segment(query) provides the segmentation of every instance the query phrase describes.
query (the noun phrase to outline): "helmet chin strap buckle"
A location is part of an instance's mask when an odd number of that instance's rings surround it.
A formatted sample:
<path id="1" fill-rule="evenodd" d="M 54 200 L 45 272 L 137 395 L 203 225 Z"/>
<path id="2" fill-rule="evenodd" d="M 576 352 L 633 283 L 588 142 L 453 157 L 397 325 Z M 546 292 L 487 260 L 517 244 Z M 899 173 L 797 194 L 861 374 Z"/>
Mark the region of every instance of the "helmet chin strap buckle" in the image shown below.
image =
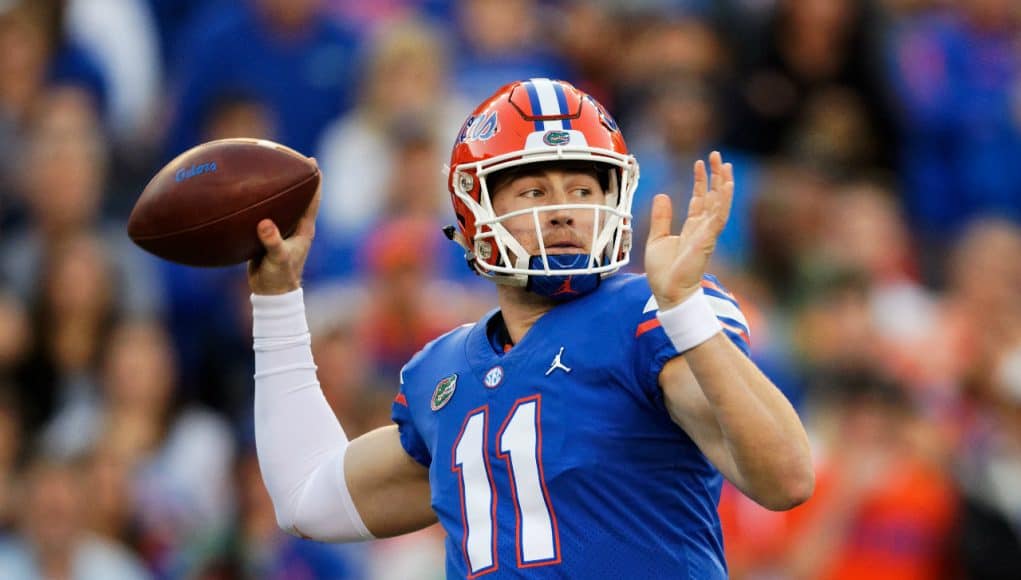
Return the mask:
<path id="1" fill-rule="evenodd" d="M 572 300 L 585 295 L 595 290 L 601 282 L 600 274 L 550 275 L 536 273 L 529 275 L 526 289 L 534 293 L 554 300 L 559 302 Z M 547 261 L 551 270 L 574 270 L 588 267 L 590 258 L 589 254 L 556 254 L 547 256 Z M 544 265 L 541 256 L 531 256 L 529 260 L 529 269 L 534 270 L 544 270 Z"/>

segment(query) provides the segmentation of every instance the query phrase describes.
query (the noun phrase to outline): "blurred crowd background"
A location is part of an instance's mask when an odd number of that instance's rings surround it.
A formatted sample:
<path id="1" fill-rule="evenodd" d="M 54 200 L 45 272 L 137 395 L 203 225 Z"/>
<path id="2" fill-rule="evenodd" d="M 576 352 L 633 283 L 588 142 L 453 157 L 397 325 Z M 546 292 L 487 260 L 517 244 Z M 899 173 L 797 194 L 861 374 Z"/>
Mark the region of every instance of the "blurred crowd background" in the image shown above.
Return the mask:
<path id="1" fill-rule="evenodd" d="M 539 75 L 568 80 L 597 97 L 614 113 L 642 167 L 634 213 L 640 230 L 655 192 L 670 192 L 687 205 L 693 160 L 716 148 L 736 165 L 737 199 L 711 268 L 737 296 L 751 322 L 753 357 L 790 398 L 810 429 L 818 470 L 816 495 L 789 513 L 768 513 L 727 487 L 720 507 L 732 577 L 752 579 L 1021 578 L 1021 1 L 1005 0 L 0 0 L 0 578 L 247 578 L 430 579 L 443 577 L 441 530 L 362 545 L 332 546 L 291 538 L 278 531 L 253 452 L 250 306 L 243 267 L 202 271 L 161 262 L 132 246 L 125 233 L 126 217 L 149 177 L 172 157 L 198 142 L 230 136 L 270 137 L 317 158 L 324 174 L 322 207 L 305 285 L 321 387 L 351 437 L 388 422 L 399 366 L 429 339 L 495 306 L 493 288 L 470 273 L 456 247 L 440 235 L 452 216 L 442 170 L 460 123 L 475 104 L 505 82 Z M 641 246 L 630 265 L 641 272 Z"/>

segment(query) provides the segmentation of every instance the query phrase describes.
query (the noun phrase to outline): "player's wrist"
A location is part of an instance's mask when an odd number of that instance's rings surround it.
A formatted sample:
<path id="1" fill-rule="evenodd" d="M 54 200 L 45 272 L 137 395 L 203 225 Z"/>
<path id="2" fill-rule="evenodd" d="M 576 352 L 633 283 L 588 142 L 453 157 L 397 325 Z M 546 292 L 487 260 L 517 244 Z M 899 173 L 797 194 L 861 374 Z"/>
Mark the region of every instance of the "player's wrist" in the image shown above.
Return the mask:
<path id="1" fill-rule="evenodd" d="M 669 295 L 662 293 L 653 292 L 660 311 L 667 311 L 679 305 L 700 292 L 702 287 L 700 282 L 692 286 L 680 288 L 672 287 Z"/>
<path id="2" fill-rule="evenodd" d="M 300 283 L 294 283 L 292 284 L 278 284 L 274 285 L 258 284 L 250 284 L 250 289 L 253 295 L 264 296 L 278 296 L 288 294 L 300 289 L 301 287 Z"/>
<path id="3" fill-rule="evenodd" d="M 657 317 L 661 326 L 677 351 L 683 353 L 703 343 L 721 331 L 723 327 L 703 291 L 699 288 L 696 292 L 677 304 L 657 312 Z"/>
<path id="4" fill-rule="evenodd" d="M 253 293 L 250 298 L 253 306 L 253 335 L 254 339 L 267 338 L 290 337 L 307 334 L 309 330 L 305 313 L 305 308 L 303 298 L 303 290 L 299 288 L 281 294 L 263 294 Z"/>
<path id="5" fill-rule="evenodd" d="M 264 263 L 260 264 L 255 272 L 249 274 L 249 287 L 254 295 L 280 295 L 289 293 L 301 288 L 301 274 L 300 270 L 296 272 L 278 267 L 272 267 L 265 263 L 266 257 Z"/>

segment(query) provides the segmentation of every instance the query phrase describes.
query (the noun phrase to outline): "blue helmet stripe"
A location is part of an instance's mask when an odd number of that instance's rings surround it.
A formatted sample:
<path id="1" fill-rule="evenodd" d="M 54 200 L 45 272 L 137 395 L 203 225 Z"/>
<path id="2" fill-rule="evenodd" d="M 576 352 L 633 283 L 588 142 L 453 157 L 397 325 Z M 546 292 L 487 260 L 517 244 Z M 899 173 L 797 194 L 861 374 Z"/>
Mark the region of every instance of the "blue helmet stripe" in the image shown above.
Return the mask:
<path id="1" fill-rule="evenodd" d="M 542 116 L 542 111 L 537 91 L 532 81 L 528 81 L 522 84 L 526 88 L 532 110 L 532 115 L 536 117 Z M 534 131 L 540 131 L 544 129 L 543 121 L 537 120 L 534 123 Z"/>
<path id="2" fill-rule="evenodd" d="M 571 111 L 569 111 L 563 86 L 557 82 L 552 82 L 553 85 L 561 115 L 569 115 Z M 571 130 L 571 122 L 569 118 L 562 119 L 563 129 L 567 130 Z"/>

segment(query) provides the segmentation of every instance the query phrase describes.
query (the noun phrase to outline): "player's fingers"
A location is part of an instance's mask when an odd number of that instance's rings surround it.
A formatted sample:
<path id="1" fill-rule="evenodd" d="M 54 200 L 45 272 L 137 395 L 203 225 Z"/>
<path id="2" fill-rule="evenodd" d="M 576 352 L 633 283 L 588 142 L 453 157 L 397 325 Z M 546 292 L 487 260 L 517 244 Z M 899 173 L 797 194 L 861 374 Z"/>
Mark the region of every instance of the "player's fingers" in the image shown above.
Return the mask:
<path id="1" fill-rule="evenodd" d="M 670 198 L 665 194 L 657 194 L 653 200 L 650 219 L 650 223 L 648 240 L 650 243 L 660 238 L 670 235 L 670 231 L 672 223 L 672 203 Z"/>
<path id="2" fill-rule="evenodd" d="M 703 212 L 706 206 L 707 199 L 706 195 L 693 195 L 689 201 L 689 204 L 686 216 L 686 219 L 698 218 Z"/>
<path id="3" fill-rule="evenodd" d="M 269 257 L 277 257 L 283 250 L 283 239 L 278 229 L 272 220 L 268 219 L 262 219 L 257 226 L 257 234 Z"/>
<path id="4" fill-rule="evenodd" d="M 716 229 L 722 230 L 729 218 L 733 200 L 734 183 L 733 178 L 733 172 L 731 164 L 727 163 L 721 169 L 721 183 L 718 188 L 714 189 L 715 195 L 711 196 L 712 200 L 709 211 L 713 218 Z"/>
<path id="5" fill-rule="evenodd" d="M 705 163 L 700 159 L 695 162 L 693 171 L 694 177 L 693 193 L 692 197 L 695 198 L 701 197 L 706 194 L 708 187 L 708 176 Z"/>
<path id="6" fill-rule="evenodd" d="M 315 229 L 315 222 L 321 198 L 321 185 L 313 197 L 300 220 L 296 229 L 296 234 L 310 239 L 314 237 Z"/>
<path id="7" fill-rule="evenodd" d="M 713 151 L 709 157 L 711 174 L 710 189 L 715 192 L 719 192 L 723 186 L 724 180 L 724 168 L 721 154 L 717 151 Z"/>
<path id="8" fill-rule="evenodd" d="M 733 168 L 731 163 L 724 164 L 723 177 L 722 194 L 721 205 L 721 216 L 724 221 L 728 219 L 732 207 L 735 184 L 733 176 Z"/>

